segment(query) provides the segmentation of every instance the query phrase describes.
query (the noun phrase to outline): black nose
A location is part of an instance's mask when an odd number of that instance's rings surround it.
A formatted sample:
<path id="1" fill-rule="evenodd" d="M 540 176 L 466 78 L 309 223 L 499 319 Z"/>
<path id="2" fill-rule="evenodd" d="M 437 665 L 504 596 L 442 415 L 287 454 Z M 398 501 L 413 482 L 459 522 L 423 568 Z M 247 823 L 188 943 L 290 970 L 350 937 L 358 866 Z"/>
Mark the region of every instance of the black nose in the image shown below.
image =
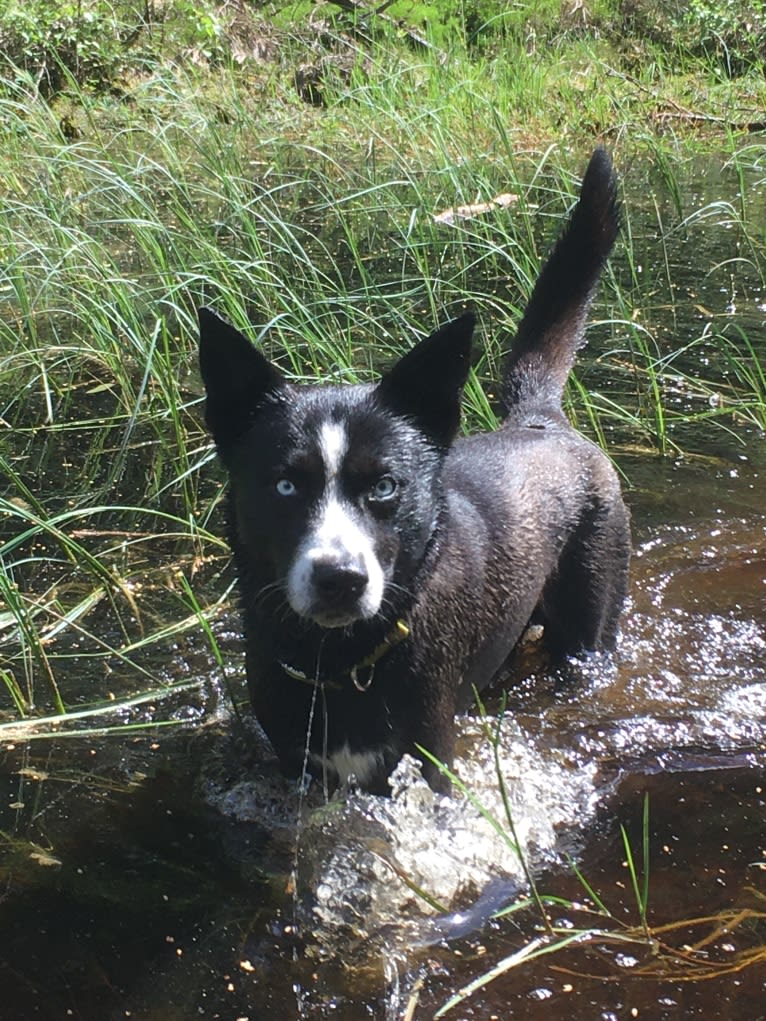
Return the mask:
<path id="1" fill-rule="evenodd" d="M 363 565 L 354 561 L 326 561 L 317 561 L 313 566 L 312 581 L 317 596 L 321 601 L 331 605 L 346 604 L 359 598 L 363 593 L 369 581 L 367 572 Z"/>

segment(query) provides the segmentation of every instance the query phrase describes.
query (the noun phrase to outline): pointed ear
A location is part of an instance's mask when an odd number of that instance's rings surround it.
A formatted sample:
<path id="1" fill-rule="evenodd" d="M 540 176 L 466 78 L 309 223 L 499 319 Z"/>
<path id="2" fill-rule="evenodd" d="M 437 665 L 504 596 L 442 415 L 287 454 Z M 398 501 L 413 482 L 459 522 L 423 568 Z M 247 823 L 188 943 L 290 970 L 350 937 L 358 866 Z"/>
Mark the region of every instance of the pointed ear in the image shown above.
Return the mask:
<path id="1" fill-rule="evenodd" d="M 198 310 L 200 332 L 199 353 L 200 370 L 207 394 L 205 419 L 220 452 L 228 448 L 247 428 L 255 410 L 265 402 L 277 400 L 285 393 L 286 382 L 283 375 L 252 345 L 248 339 L 211 309 L 204 306 Z"/>
<path id="2" fill-rule="evenodd" d="M 471 342 L 475 319 L 473 312 L 469 312 L 443 326 L 420 342 L 397 362 L 382 379 L 376 391 L 379 400 L 393 411 L 410 419 L 430 438 L 441 446 L 447 446 L 453 439 L 460 422 L 461 395 L 470 367 Z"/>

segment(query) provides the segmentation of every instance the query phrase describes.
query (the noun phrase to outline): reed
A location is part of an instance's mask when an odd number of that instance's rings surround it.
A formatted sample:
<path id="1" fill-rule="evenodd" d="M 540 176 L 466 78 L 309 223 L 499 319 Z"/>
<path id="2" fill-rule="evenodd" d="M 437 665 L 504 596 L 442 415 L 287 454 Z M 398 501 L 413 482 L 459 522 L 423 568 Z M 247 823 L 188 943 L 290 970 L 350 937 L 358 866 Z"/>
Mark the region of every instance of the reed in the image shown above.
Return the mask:
<path id="1" fill-rule="evenodd" d="M 215 620 L 232 611 L 220 509 L 223 482 L 201 419 L 201 389 L 196 370 L 196 306 L 211 302 L 298 379 L 367 380 L 438 322 L 470 305 L 479 311 L 477 362 L 466 392 L 467 429 L 495 426 L 494 385 L 504 353 L 543 258 L 573 203 L 593 132 L 549 145 L 544 124 L 551 89 L 569 106 L 603 121 L 609 106 L 627 118 L 636 107 L 633 83 L 591 73 L 603 58 L 592 40 L 568 42 L 568 70 L 551 58 L 522 59 L 524 42 L 512 34 L 504 59 L 456 45 L 446 63 L 433 48 L 414 55 L 387 43 L 352 51 L 351 73 L 328 78 L 323 111 L 302 104 L 286 71 L 303 44 L 296 36 L 289 53 L 256 80 L 225 64 L 201 69 L 165 62 L 146 64 L 127 101 L 92 92 L 62 69 L 65 92 L 55 106 L 41 98 L 34 76 L 7 65 L 0 83 L 1 180 L 5 198 L 0 215 L 0 415 L 7 426 L 0 464 L 6 482 L 0 543 L 3 573 L 1 712 L 9 718 L 69 708 L 83 698 L 73 649 L 85 641 L 95 662 L 124 664 L 119 698 L 167 680 L 162 643 L 201 626 L 215 671 Z M 577 424 L 619 459 L 624 446 L 664 454 L 703 448 L 713 426 L 732 438 L 766 422 L 764 371 L 753 320 L 691 324 L 674 289 L 680 248 L 712 233 L 735 239 L 735 247 L 701 265 L 700 276 L 743 278 L 750 292 L 763 285 L 764 245 L 752 182 L 766 163 L 763 146 L 726 139 L 731 195 L 688 211 L 682 196 L 690 143 L 639 134 L 633 148 L 614 143 L 626 186 L 624 232 L 595 304 L 587 344 L 568 394 L 568 410 Z M 633 173 L 649 155 L 659 167 L 645 189 Z M 78 122 L 76 138 L 62 129 L 62 110 Z M 458 207 L 474 207 L 471 215 L 438 216 Z"/>

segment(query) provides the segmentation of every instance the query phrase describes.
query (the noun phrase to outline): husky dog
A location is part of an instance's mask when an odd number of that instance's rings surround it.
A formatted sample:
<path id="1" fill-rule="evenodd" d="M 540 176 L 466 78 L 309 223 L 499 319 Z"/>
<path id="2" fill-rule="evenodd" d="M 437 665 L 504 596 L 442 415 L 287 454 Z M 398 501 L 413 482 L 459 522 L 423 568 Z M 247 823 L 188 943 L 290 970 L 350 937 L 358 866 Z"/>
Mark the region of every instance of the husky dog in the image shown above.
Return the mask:
<path id="1" fill-rule="evenodd" d="M 504 367 L 501 389 L 502 424 L 496 431 L 458 439 L 462 392 L 469 370 L 474 316 L 467 312 L 412 347 L 375 385 L 294 385 L 235 329 L 208 308 L 200 309 L 200 366 L 207 394 L 206 420 L 229 476 L 230 540 L 238 573 L 251 704 L 287 775 L 297 775 L 305 765 L 334 785 L 352 776 L 369 791 L 386 792 L 388 777 L 403 753 L 425 749 L 448 766 L 453 758 L 455 714 L 497 677 L 531 620 L 543 625 L 545 648 L 558 659 L 613 647 L 627 583 L 630 549 L 629 519 L 616 473 L 605 454 L 571 427 L 561 409 L 562 393 L 583 334 L 591 297 L 618 231 L 616 182 L 608 154 L 598 148 L 590 160 L 570 222 L 541 271 Z M 426 758 L 423 772 L 436 790 L 448 787 L 442 773 Z"/>

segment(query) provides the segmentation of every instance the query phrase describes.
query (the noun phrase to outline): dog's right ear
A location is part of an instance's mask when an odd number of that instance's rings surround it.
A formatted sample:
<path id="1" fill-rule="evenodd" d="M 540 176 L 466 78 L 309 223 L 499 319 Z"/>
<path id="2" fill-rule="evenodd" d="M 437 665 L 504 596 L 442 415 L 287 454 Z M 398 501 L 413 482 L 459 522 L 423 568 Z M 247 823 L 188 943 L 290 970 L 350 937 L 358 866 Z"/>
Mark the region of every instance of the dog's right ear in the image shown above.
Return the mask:
<path id="1" fill-rule="evenodd" d="M 224 453 L 238 437 L 246 431 L 256 410 L 265 403 L 278 401 L 285 395 L 286 381 L 282 373 L 261 354 L 244 335 L 207 306 L 198 310 L 200 332 L 199 351 L 200 370 L 207 394 L 205 418 L 220 454 Z"/>

